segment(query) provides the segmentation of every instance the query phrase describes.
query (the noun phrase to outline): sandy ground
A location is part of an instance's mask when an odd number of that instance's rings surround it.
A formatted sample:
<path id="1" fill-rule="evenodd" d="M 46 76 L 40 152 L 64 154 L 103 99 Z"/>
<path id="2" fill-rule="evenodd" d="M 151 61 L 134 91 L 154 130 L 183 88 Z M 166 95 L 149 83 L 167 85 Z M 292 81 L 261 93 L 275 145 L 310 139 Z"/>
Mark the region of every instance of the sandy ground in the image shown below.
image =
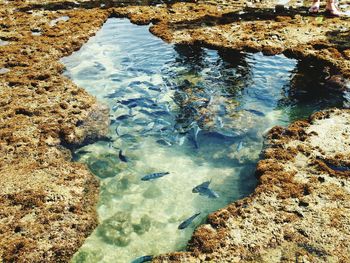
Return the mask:
<path id="1" fill-rule="evenodd" d="M 152 22 L 151 32 L 168 42 L 192 44 L 272 54 L 283 53 L 288 56 L 324 64 L 333 76 L 329 81 L 334 89 L 345 89 L 347 84 L 343 76 L 350 77 L 350 18 L 326 18 L 322 16 L 310 16 L 298 1 L 289 2 L 289 8 L 275 8 L 275 2 L 245 1 L 200 1 L 196 3 L 177 3 L 165 5 L 120 7 L 119 1 L 61 1 L 0 1 L 0 176 L 0 262 L 67 262 L 97 224 L 95 206 L 98 193 L 98 182 L 84 165 L 71 163 L 71 155 L 67 148 L 90 142 L 106 134 L 108 123 L 108 110 L 83 90 L 61 75 L 63 68 L 58 59 L 80 48 L 101 26 L 109 16 L 127 16 L 135 23 L 144 24 Z M 199 262 L 203 261 L 222 262 L 250 261 L 255 262 L 349 262 L 349 172 L 331 169 L 349 165 L 349 110 L 335 110 L 316 114 L 307 121 L 295 122 L 287 129 L 274 127 L 267 137 L 264 157 L 257 166 L 257 174 L 260 178 L 260 184 L 252 195 L 210 215 L 207 224 L 200 227 L 194 234 L 189 246 L 189 252 L 160 256 L 156 262 Z M 68 15 L 69 21 L 53 20 Z"/>

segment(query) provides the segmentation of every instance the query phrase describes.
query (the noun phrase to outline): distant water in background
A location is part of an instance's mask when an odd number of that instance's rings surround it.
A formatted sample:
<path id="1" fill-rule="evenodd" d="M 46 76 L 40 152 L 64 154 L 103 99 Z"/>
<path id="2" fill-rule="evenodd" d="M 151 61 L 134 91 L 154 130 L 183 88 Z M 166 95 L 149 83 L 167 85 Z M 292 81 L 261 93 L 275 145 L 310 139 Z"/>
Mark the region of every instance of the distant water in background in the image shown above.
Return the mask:
<path id="1" fill-rule="evenodd" d="M 257 184 L 254 172 L 262 146 L 263 134 L 274 125 L 286 125 L 294 120 L 306 117 L 314 111 L 333 106 L 342 106 L 344 98 L 340 95 L 329 96 L 322 86 L 319 72 L 295 60 L 288 59 L 282 55 L 266 57 L 260 54 L 250 54 L 231 52 L 221 52 L 197 47 L 169 45 L 148 33 L 148 26 L 133 26 L 128 20 L 111 18 L 107 21 L 100 31 L 77 52 L 61 60 L 67 67 L 65 75 L 110 107 L 111 126 L 108 140 L 94 143 L 78 150 L 75 157 L 77 161 L 86 163 L 94 174 L 102 180 L 98 210 L 100 224 L 74 257 L 72 262 L 130 262 L 137 257 L 184 249 L 194 229 L 205 220 L 208 214 L 250 194 Z M 178 225 L 196 213 L 200 213 L 186 229 L 179 230 Z M 145 181 L 141 180 L 145 175 L 164 172 L 170 173 L 157 179 Z M 209 183 L 210 194 L 192 189 L 205 182 Z"/>

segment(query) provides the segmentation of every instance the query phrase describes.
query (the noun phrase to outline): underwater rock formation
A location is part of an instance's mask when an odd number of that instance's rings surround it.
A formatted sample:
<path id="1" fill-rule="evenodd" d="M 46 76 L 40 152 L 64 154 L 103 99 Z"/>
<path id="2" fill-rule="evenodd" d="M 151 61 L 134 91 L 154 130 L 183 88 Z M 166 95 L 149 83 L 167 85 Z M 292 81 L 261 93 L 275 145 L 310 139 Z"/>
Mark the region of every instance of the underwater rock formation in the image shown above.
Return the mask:
<path id="1" fill-rule="evenodd" d="M 294 0 L 287 12 L 275 13 L 272 2 L 240 1 L 181 3 L 166 5 L 101 9 L 94 4 L 78 5 L 68 1 L 50 1 L 21 0 L 2 2 L 0 6 L 0 120 L 0 255 L 0 262 L 67 262 L 97 224 L 95 207 L 98 190 L 98 182 L 84 165 L 71 162 L 71 155 L 60 143 L 79 144 L 103 135 L 108 124 L 103 109 L 96 115 L 96 100 L 61 75 L 63 67 L 58 60 L 78 49 L 95 33 L 110 15 L 126 16 L 136 23 L 142 24 L 153 22 L 151 32 L 169 42 L 197 44 L 218 48 L 227 48 L 271 54 L 281 53 L 301 59 L 320 62 L 331 67 L 334 72 L 350 77 L 349 19 L 326 19 L 321 16 L 309 16 Z M 209 216 L 207 225 L 201 226 L 195 233 L 189 245 L 189 252 L 177 253 L 158 257 L 155 262 L 178 261 L 194 262 L 203 261 L 225 262 L 246 261 L 268 262 L 281 261 L 349 262 L 349 171 L 344 168 L 349 166 L 349 110 L 336 110 L 316 114 L 307 122 L 296 122 L 286 129 L 277 126 L 270 132 L 264 158 L 258 165 L 257 170 L 261 183 L 252 196 L 237 202 Z M 69 20 L 56 20 L 67 15 Z M 112 1 L 98 1 L 100 5 Z"/>

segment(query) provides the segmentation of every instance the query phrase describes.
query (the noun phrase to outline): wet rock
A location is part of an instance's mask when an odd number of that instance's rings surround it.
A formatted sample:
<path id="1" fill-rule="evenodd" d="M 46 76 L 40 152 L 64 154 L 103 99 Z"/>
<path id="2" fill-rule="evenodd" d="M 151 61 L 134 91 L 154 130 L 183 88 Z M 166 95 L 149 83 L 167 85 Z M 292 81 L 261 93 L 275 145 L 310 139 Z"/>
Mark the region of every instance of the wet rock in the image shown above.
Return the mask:
<path id="1" fill-rule="evenodd" d="M 107 134 L 110 121 L 109 118 L 109 108 L 105 105 L 100 103 L 96 103 L 91 106 L 82 120 L 77 121 L 75 129 L 65 129 L 63 135 L 64 144 L 74 145 L 82 146 L 96 141 L 99 139 L 104 138 Z"/>

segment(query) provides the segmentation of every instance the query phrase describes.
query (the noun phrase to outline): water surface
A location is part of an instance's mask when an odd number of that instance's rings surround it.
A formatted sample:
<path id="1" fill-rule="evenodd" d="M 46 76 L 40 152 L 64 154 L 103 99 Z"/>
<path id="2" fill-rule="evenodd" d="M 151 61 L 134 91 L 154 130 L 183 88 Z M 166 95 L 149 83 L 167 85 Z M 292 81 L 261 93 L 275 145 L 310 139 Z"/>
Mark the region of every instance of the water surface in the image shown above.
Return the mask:
<path id="1" fill-rule="evenodd" d="M 274 125 L 285 125 L 293 121 L 307 116 L 314 111 L 331 106 L 342 106 L 343 97 L 338 94 L 329 99 L 320 80 L 312 82 L 306 81 L 319 71 L 300 71 L 306 66 L 299 62 L 282 56 L 266 57 L 260 54 L 250 54 L 231 52 L 222 52 L 196 47 L 168 45 L 149 33 L 147 26 L 134 26 L 127 20 L 113 18 L 108 20 L 99 32 L 77 52 L 62 60 L 67 68 L 65 75 L 109 106 L 111 122 L 109 139 L 86 146 L 76 152 L 75 160 L 87 163 L 92 172 L 102 180 L 98 210 L 100 224 L 73 258 L 73 262 L 129 262 L 137 257 L 184 249 L 194 229 L 203 222 L 208 214 L 252 192 L 257 182 L 254 171 L 261 150 L 263 134 Z M 193 187 L 210 180 L 210 187 L 219 197 L 213 198 L 193 192 Z M 166 176 L 150 181 L 141 181 L 142 176 L 159 172 L 170 172 Z M 196 213 L 201 213 L 186 229 L 178 230 L 180 223 Z M 128 161 L 119 159 L 120 149 Z"/>

